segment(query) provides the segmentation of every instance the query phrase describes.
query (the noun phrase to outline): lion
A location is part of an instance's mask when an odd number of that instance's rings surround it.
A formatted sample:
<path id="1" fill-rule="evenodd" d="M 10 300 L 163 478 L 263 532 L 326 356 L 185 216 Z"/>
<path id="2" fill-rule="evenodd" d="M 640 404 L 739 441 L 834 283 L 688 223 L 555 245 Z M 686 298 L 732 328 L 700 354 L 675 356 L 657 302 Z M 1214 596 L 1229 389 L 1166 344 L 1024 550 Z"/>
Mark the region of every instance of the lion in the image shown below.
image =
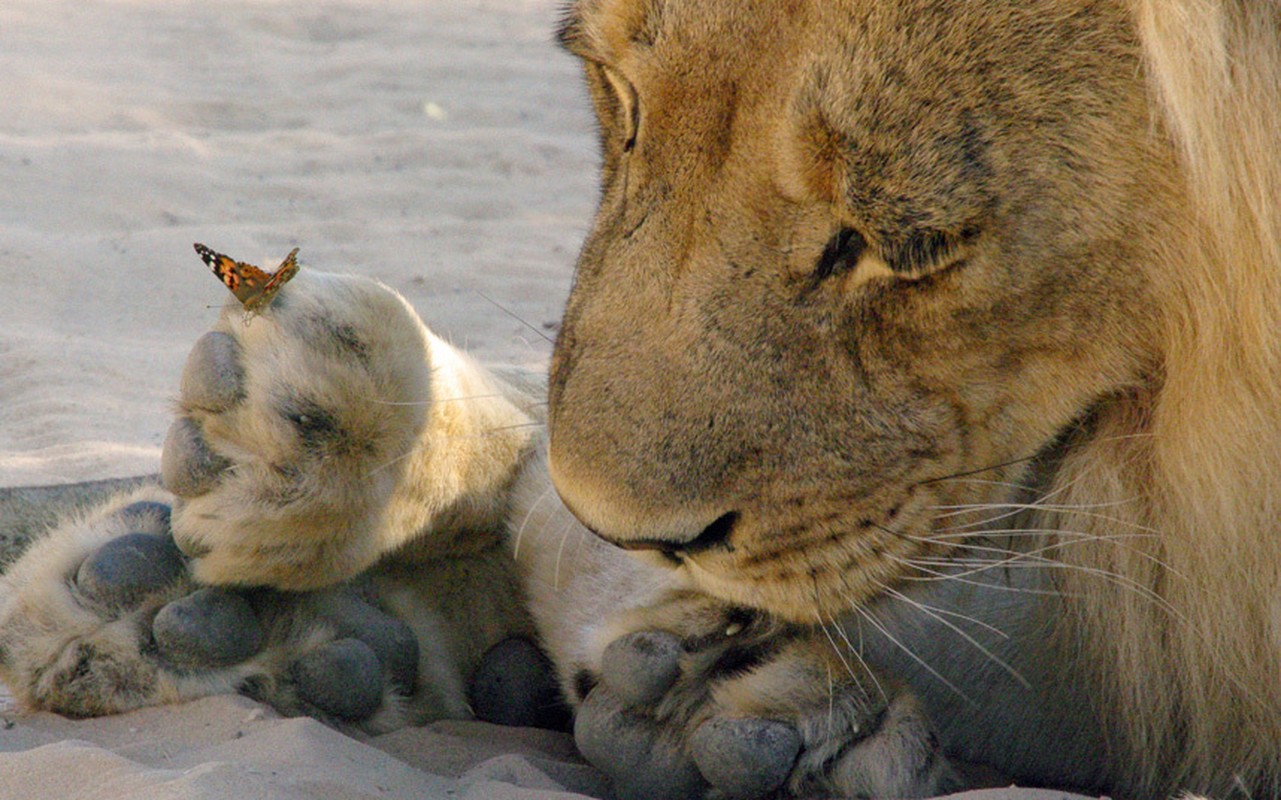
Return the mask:
<path id="1" fill-rule="evenodd" d="M 430 332 L 396 293 L 368 280 L 304 270 L 253 320 L 232 303 L 188 358 L 160 479 L 64 520 L 26 551 L 0 578 L 0 676 L 24 704 L 86 716 L 231 690 L 344 727 L 373 731 L 517 704 L 494 671 L 545 668 L 570 707 L 579 750 L 612 778 L 620 797 L 930 796 L 991 778 L 1157 799 L 1180 791 L 1267 798 L 1281 793 L 1281 431 L 1278 330 L 1281 314 L 1281 154 L 1281 14 L 1268 3 L 1042 0 L 1028 2 L 580 0 L 568 6 L 558 39 L 581 60 L 600 128 L 600 208 L 581 253 L 547 378 L 480 366 Z"/>

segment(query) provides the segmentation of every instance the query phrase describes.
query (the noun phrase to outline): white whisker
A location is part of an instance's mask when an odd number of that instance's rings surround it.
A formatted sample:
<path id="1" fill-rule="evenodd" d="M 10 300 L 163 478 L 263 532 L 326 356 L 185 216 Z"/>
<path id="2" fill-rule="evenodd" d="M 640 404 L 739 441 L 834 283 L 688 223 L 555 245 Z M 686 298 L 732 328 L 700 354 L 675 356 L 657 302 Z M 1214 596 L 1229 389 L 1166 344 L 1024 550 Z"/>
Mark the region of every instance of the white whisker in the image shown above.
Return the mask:
<path id="1" fill-rule="evenodd" d="M 927 615 L 954 632 L 991 661 L 1000 667 L 1024 687 L 1030 689 L 1031 685 L 1019 672 L 976 639 L 953 623 L 943 617 L 944 613 L 951 615 L 956 613 L 934 609 L 907 596 L 887 586 L 881 586 L 883 591 L 917 608 Z M 1004 639 L 1009 636 L 985 623 L 978 623 L 1000 634 Z M 979 622 L 963 615 L 956 615 L 973 622 Z"/>
<path id="2" fill-rule="evenodd" d="M 880 588 L 885 592 L 925 611 L 949 616 L 975 625 L 991 632 L 1003 639 L 1009 639 L 1010 635 L 995 626 L 977 618 L 952 610 L 923 603 L 899 592 L 891 587 L 881 584 Z"/>
<path id="3" fill-rule="evenodd" d="M 927 672 L 962 699 L 972 706 L 977 705 L 969 696 L 930 665 L 910 648 L 905 645 L 867 611 L 856 605 L 851 608 L 910 658 L 923 668 Z"/>
<path id="4" fill-rule="evenodd" d="M 524 532 L 534 513 L 543 502 L 552 492 L 553 488 L 549 485 L 529 507 L 515 533 L 513 545 L 513 561 L 519 561 L 520 549 Z"/>

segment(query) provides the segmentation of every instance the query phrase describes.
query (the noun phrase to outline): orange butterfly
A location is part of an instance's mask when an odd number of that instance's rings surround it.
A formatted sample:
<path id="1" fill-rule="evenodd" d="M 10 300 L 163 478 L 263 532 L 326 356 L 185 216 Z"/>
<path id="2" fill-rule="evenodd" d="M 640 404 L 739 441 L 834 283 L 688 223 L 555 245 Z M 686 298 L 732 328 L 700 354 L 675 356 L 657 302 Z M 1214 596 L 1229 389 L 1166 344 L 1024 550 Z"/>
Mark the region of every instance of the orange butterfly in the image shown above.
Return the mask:
<path id="1" fill-rule="evenodd" d="M 196 243 L 193 247 L 203 260 L 243 305 L 247 314 L 255 313 L 269 304 L 281 287 L 300 270 L 295 258 L 300 248 L 294 248 L 286 257 L 274 273 L 270 274 L 251 264 L 236 261 L 225 255 L 216 252 L 202 244 Z"/>

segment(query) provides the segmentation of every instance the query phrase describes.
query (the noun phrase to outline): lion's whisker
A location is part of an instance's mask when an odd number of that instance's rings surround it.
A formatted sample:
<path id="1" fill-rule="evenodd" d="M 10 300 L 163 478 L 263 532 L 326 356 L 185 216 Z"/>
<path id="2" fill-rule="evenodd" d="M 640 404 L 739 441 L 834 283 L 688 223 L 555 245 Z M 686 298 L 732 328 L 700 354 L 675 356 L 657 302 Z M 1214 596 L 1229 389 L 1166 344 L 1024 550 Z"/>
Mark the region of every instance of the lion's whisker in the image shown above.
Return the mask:
<path id="1" fill-rule="evenodd" d="M 394 457 L 383 463 L 373 467 L 366 472 L 363 477 L 368 478 L 401 462 L 414 454 L 415 448 L 411 447 L 409 450 Z"/>
<path id="2" fill-rule="evenodd" d="M 930 605 L 914 599 L 882 583 L 878 585 L 885 593 L 898 598 L 922 610 L 944 615 L 970 623 L 985 629 L 1004 639 L 1009 639 L 1010 635 L 988 622 L 953 610 Z"/>
<path id="3" fill-rule="evenodd" d="M 1027 511 L 1058 513 L 1075 513 L 1090 515 L 1089 509 L 1112 508 L 1133 501 L 1117 501 L 1097 504 L 1051 504 L 1036 502 L 1027 503 L 1009 502 L 987 502 L 967 504 L 932 505 L 927 508 L 946 512 L 934 515 L 938 519 L 946 519 L 985 510 L 1019 513 Z"/>
<path id="4" fill-rule="evenodd" d="M 476 290 L 477 294 L 513 319 L 517 321 L 532 331 L 548 343 L 554 345 L 555 341 L 544 333 L 531 323 L 525 320 L 490 297 L 483 292 Z"/>
<path id="5" fill-rule="evenodd" d="M 863 665 L 864 671 L 872 677 L 880 693 L 884 698 L 885 692 L 878 678 L 869 670 L 861 655 L 855 650 L 850 642 L 846 639 L 847 648 L 842 648 L 832 635 L 829 625 L 836 627 L 840 632 L 840 626 L 835 620 L 828 622 L 824 620 L 821 611 L 816 609 L 816 616 L 818 620 L 818 626 L 827 640 L 833 652 L 841 663 L 846 672 L 855 683 L 862 688 L 862 683 L 858 680 L 858 676 L 850 662 L 846 660 L 844 652 L 849 652 Z"/>
<path id="6" fill-rule="evenodd" d="M 819 626 L 836 656 L 854 683 L 859 686 L 861 691 L 867 693 L 853 667 L 846 659 L 843 652 L 833 637 L 828 627 L 829 623 L 823 619 L 822 596 L 817 583 L 816 572 L 809 560 L 803 553 L 802 556 L 810 567 L 812 594 L 815 605 L 815 613 Z M 877 676 L 868 666 L 860 653 L 843 633 L 835 615 L 832 615 L 830 624 L 835 626 L 848 647 L 848 651 L 858 660 L 865 673 L 870 675 L 880 694 L 888 702 L 887 695 Z"/>
<path id="7" fill-rule="evenodd" d="M 524 532 L 534 513 L 547 497 L 551 495 L 554 490 L 549 484 L 539 495 L 535 501 L 531 503 L 515 533 L 513 544 L 513 561 L 519 561 L 520 550 Z"/>
<path id="8" fill-rule="evenodd" d="M 892 596 L 901 600 L 918 609 L 958 635 L 991 661 L 1000 667 L 1025 688 L 1031 689 L 1031 684 L 1013 667 L 994 653 L 971 635 L 947 619 L 937 610 L 917 601 L 890 587 L 881 585 L 881 590 Z M 976 622 L 1006 638 L 1009 636 L 994 627 L 954 612 L 945 612 L 950 615 L 955 614 L 972 622 Z"/>
<path id="9" fill-rule="evenodd" d="M 964 552 L 986 552 L 1010 556 L 1011 560 L 1032 558 L 1040 560 L 1042 554 L 1065 549 L 1070 546 L 1095 542 L 1110 542 L 1165 569 L 1177 577 L 1187 579 L 1170 565 L 1154 555 L 1120 540 L 1130 538 L 1154 538 L 1150 535 L 1138 534 L 1104 535 L 1062 530 L 1032 530 L 1030 531 L 1010 530 L 1011 537 L 1022 532 L 1047 538 L 1060 536 L 1071 537 L 1061 541 L 1054 541 L 1029 550 L 1014 550 L 997 546 L 993 540 L 1004 537 L 1006 531 L 991 531 L 981 539 L 992 543 L 988 545 L 968 543 L 958 545 Z M 904 534 L 907 539 L 927 543 L 934 543 L 946 537 L 923 537 Z M 963 560 L 964 556 L 948 556 L 946 560 L 958 562 Z"/>
<path id="10" fill-rule="evenodd" d="M 562 559 L 566 545 L 573 530 L 572 525 L 563 525 L 560 543 L 558 547 L 554 566 L 553 581 L 553 588 L 558 591 L 560 590 L 560 575 Z"/>
<path id="11" fill-rule="evenodd" d="M 960 566 L 965 568 L 954 576 L 940 575 L 944 579 L 951 577 L 966 577 L 1001 569 L 1063 570 L 1096 577 L 1151 602 L 1180 622 L 1187 621 L 1172 605 L 1153 590 L 1131 579 L 1107 570 L 1068 563 L 1031 554 L 1018 554 L 1014 557 L 1005 559 L 959 558 L 924 558 L 894 559 L 914 568 Z"/>
<path id="12" fill-rule="evenodd" d="M 888 640 L 919 665 L 928 673 L 967 703 L 973 706 L 977 705 L 974 700 L 930 665 L 910 648 L 905 645 L 871 614 L 865 609 L 859 605 L 852 605 L 851 609 L 876 629 Z"/>
<path id="13" fill-rule="evenodd" d="M 1004 504 L 977 504 L 969 511 L 938 515 L 934 519 L 944 519 L 964 513 L 972 513 L 986 508 L 1001 509 L 1003 513 L 966 523 L 950 526 L 941 530 L 960 530 L 990 526 L 995 522 L 1025 513 L 1047 511 L 1051 513 L 1097 520 L 1120 526 L 1146 531 L 1159 536 L 1160 531 L 1150 526 L 1122 518 L 1081 509 L 1067 505 L 1053 506 L 1041 506 L 1034 504 L 1002 503 Z"/>
<path id="14" fill-rule="evenodd" d="M 1051 528 L 1021 528 L 963 531 L 953 528 L 943 528 L 941 533 L 932 533 L 926 537 L 913 537 L 923 541 L 958 541 L 992 539 L 1019 538 L 1023 537 L 1032 538 L 1056 535 L 1075 537 L 1086 537 L 1095 535 L 1063 529 Z M 1110 539 L 1158 539 L 1157 534 L 1136 533 L 1132 534 L 1109 534 L 1097 538 Z"/>
<path id="15" fill-rule="evenodd" d="M 855 659 L 859 662 L 863 672 L 871 678 L 884 702 L 888 704 L 889 700 L 888 695 L 875 672 L 866 662 L 861 652 L 861 647 L 855 645 L 849 638 L 843 627 L 833 615 L 831 624 L 835 626 L 837 633 Z M 866 697 L 866 690 L 856 677 L 856 682 Z M 855 677 L 851 671 L 851 677 Z M 846 600 L 848 605 L 848 596 Z"/>
<path id="16" fill-rule="evenodd" d="M 509 431 L 530 428 L 544 428 L 546 423 L 539 421 L 524 422 L 490 428 L 474 433 L 445 435 L 436 437 L 441 440 L 456 441 L 480 438 L 488 438 Z"/>

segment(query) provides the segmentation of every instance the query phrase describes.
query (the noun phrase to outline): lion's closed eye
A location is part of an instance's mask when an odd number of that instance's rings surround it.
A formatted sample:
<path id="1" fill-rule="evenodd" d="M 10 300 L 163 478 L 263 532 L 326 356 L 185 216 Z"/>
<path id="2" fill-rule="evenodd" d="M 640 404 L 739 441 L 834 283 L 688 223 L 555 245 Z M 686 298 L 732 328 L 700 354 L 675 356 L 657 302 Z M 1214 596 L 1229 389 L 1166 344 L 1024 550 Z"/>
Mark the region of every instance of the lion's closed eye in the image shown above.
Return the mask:
<path id="1" fill-rule="evenodd" d="M 840 287 L 847 290 L 876 279 L 916 280 L 944 269 L 963 264 L 967 246 L 978 234 L 968 231 L 958 236 L 932 230 L 920 231 L 898 240 L 876 246 L 854 228 L 842 227 L 829 238 L 808 276 L 807 290 L 812 291 L 830 280 L 844 279 Z"/>
<path id="2" fill-rule="evenodd" d="M 828 241 L 814 268 L 812 279 L 815 284 L 834 276 L 845 274 L 857 268 L 867 249 L 867 240 L 854 229 L 846 227 L 839 230 Z"/>

